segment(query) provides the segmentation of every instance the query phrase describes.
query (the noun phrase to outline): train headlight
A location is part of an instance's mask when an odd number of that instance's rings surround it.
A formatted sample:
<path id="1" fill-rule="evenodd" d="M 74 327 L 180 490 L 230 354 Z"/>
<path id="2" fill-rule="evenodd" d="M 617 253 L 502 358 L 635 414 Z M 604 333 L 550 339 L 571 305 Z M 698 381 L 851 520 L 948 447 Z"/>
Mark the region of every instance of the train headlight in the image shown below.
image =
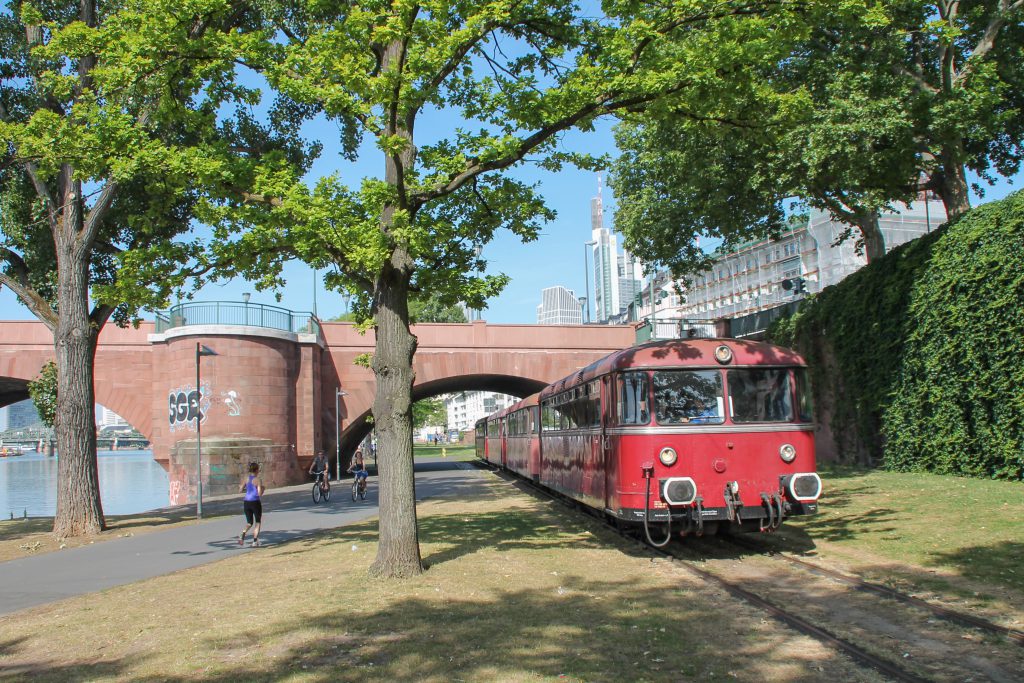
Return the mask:
<path id="1" fill-rule="evenodd" d="M 697 495 L 696 483 L 690 477 L 682 477 L 680 478 L 672 478 L 661 480 L 661 495 L 663 500 L 670 505 L 689 505 L 693 503 Z"/>
<path id="2" fill-rule="evenodd" d="M 794 461 L 796 457 L 796 451 L 795 447 L 789 444 L 783 444 L 779 450 L 779 454 L 782 460 L 787 463 L 790 463 Z"/>
<path id="3" fill-rule="evenodd" d="M 783 484 L 786 492 L 791 499 L 801 502 L 811 502 L 816 500 L 820 497 L 822 486 L 820 478 L 816 473 L 800 473 L 787 477 L 783 477 Z"/>
<path id="4" fill-rule="evenodd" d="M 659 453 L 659 461 L 666 466 L 671 466 L 675 464 L 677 460 L 677 453 L 672 447 L 664 447 Z"/>
<path id="5" fill-rule="evenodd" d="M 733 353 L 729 347 L 725 345 L 721 345 L 715 348 L 714 355 L 716 360 L 721 364 L 727 364 L 733 359 Z"/>

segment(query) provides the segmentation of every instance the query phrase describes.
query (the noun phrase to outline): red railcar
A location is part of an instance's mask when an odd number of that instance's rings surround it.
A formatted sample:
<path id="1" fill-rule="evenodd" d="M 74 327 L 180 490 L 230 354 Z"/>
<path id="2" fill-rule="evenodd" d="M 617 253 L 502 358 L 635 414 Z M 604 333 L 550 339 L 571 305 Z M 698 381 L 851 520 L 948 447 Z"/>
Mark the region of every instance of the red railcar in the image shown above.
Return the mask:
<path id="1" fill-rule="evenodd" d="M 734 530 L 771 530 L 789 516 L 816 512 L 822 485 L 816 472 L 811 401 L 805 361 L 793 351 L 767 344 L 729 339 L 690 339 L 656 342 L 616 352 L 486 420 L 488 452 L 480 456 L 626 523 L 666 525 L 684 533 L 707 533 L 725 522 Z M 540 435 L 532 429 L 539 416 Z"/>

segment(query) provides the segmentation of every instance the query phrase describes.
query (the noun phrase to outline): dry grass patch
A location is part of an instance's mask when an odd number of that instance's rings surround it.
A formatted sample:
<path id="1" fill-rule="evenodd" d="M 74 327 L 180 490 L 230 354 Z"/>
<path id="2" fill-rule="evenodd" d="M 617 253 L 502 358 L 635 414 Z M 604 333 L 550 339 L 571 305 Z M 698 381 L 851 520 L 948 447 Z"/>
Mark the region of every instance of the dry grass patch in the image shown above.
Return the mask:
<path id="1" fill-rule="evenodd" d="M 473 501 L 434 499 L 419 506 L 422 554 L 429 570 L 407 581 L 371 581 L 366 572 L 376 553 L 376 524 L 357 524 L 320 537 L 250 552 L 222 562 L 0 618 L 0 676 L 30 676 L 39 681 L 75 679 L 153 681 L 354 681 L 367 679 L 433 681 L 669 681 L 722 678 L 756 681 L 877 680 L 874 675 L 713 589 L 668 562 L 655 561 L 642 549 L 626 544 L 583 517 L 495 484 L 488 495 Z"/>

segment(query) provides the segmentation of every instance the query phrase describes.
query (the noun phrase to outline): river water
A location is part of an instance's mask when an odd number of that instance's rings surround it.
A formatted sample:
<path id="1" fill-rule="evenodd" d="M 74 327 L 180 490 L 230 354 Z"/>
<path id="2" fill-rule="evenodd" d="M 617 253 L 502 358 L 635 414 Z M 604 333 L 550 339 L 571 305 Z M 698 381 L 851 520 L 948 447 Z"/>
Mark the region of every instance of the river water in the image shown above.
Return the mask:
<path id="1" fill-rule="evenodd" d="M 122 450 L 118 451 L 98 451 L 98 472 L 104 514 L 109 515 L 131 514 L 170 505 L 168 475 L 154 459 L 150 450 Z M 20 518 L 26 510 L 29 517 L 54 516 L 56 509 L 57 458 L 30 453 L 18 457 L 0 458 L 0 519 L 9 519 L 11 513 Z"/>

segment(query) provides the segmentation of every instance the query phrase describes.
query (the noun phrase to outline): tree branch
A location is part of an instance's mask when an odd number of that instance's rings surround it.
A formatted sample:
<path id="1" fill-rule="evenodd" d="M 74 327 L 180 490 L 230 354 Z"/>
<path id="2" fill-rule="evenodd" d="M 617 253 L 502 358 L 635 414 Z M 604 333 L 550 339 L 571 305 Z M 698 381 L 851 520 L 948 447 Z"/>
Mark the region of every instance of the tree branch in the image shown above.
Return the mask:
<path id="1" fill-rule="evenodd" d="M 58 316 L 50 305 L 31 285 L 29 281 L 29 270 L 23 259 L 15 252 L 5 247 L 0 250 L 0 260 L 7 262 L 13 275 L 0 270 L 0 284 L 5 285 L 13 291 L 37 318 L 46 325 L 51 332 L 56 330 Z"/>

